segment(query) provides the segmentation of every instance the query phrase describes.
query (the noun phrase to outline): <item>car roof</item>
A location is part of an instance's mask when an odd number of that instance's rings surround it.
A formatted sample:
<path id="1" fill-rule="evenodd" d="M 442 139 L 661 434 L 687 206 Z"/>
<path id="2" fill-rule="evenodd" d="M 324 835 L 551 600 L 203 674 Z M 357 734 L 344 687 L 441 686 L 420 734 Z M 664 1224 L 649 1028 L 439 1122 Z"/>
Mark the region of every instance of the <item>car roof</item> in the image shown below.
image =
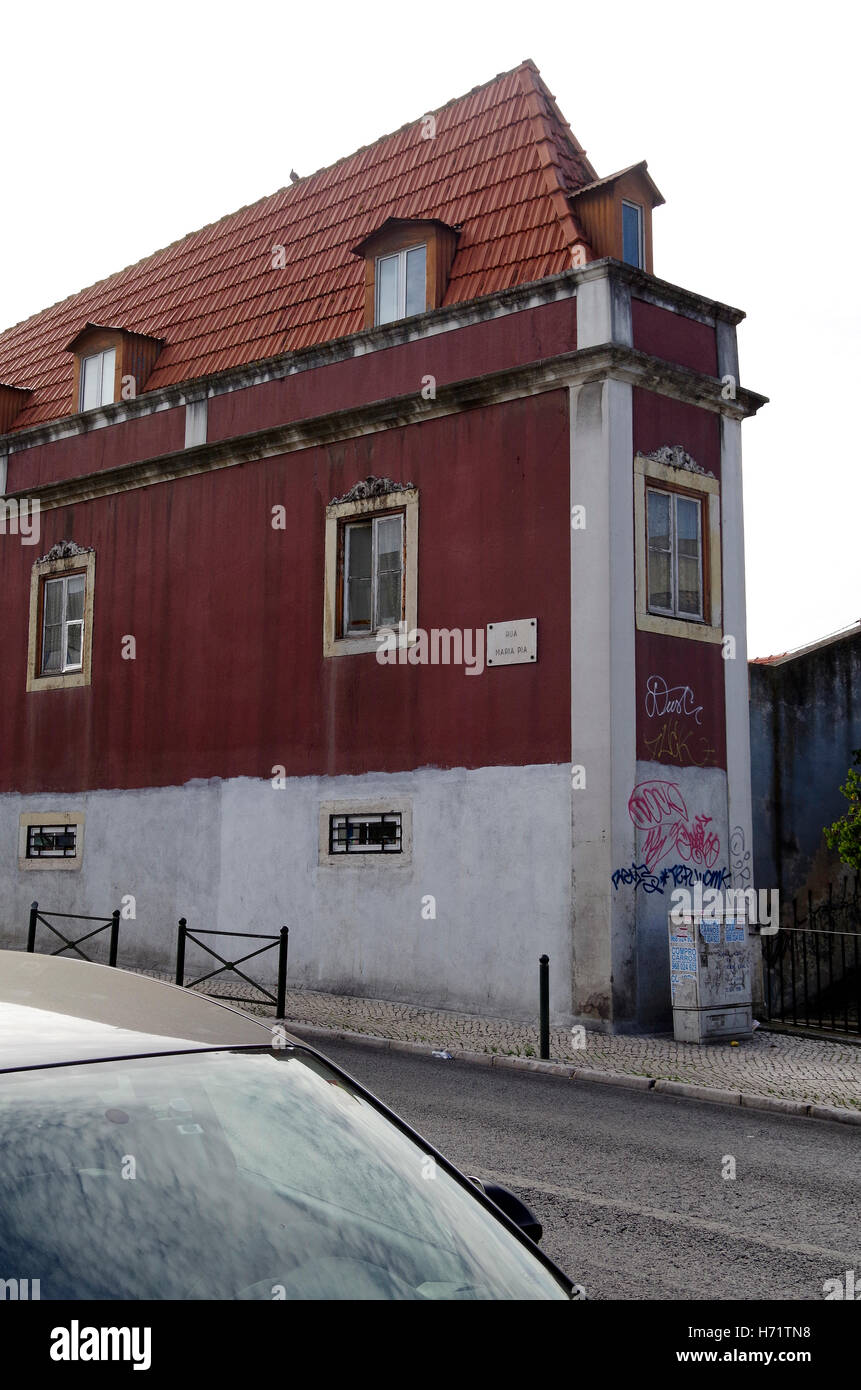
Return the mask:
<path id="1" fill-rule="evenodd" d="M 265 1046 L 272 1041 L 271 1024 L 199 994 L 143 975 L 93 963 L 15 951 L 0 951 L 0 1071 L 124 1056 L 157 1054 L 236 1046 Z M 288 1035 L 282 1041 L 300 1043 Z"/>

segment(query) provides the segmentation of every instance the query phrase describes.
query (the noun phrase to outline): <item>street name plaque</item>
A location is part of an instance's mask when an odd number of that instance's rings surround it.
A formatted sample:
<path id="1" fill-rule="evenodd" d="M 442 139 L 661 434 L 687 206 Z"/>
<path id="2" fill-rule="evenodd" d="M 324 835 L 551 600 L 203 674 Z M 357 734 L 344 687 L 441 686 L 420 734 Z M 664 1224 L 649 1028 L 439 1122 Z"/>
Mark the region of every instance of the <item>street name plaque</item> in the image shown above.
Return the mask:
<path id="1" fill-rule="evenodd" d="M 497 666 L 532 662 L 536 661 L 537 647 L 537 620 L 528 618 L 487 624 L 487 651 L 486 664 Z"/>

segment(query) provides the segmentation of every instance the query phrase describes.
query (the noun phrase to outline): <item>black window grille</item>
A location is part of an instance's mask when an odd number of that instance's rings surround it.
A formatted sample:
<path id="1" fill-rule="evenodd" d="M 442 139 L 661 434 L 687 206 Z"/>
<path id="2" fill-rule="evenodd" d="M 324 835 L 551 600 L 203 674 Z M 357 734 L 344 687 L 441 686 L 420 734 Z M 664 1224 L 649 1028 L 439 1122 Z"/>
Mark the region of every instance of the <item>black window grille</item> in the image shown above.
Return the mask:
<path id="1" fill-rule="evenodd" d="M 402 814 L 393 813 L 367 814 L 331 815 L 329 819 L 330 827 L 329 854 L 358 853 L 402 853 Z"/>
<path id="2" fill-rule="evenodd" d="M 32 825 L 28 827 L 26 858 L 58 857 L 75 857 L 77 850 L 77 827 L 73 825 Z"/>

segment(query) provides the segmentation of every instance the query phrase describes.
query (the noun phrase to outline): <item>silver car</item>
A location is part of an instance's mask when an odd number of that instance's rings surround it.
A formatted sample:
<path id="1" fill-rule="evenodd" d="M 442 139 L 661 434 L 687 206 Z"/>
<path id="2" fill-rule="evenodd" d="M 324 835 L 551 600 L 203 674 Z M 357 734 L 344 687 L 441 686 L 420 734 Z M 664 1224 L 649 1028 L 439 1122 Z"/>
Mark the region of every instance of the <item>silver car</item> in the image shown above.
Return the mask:
<path id="1" fill-rule="evenodd" d="M 201 1299 L 330 1300 L 570 1299 L 573 1285 L 520 1228 L 541 1235 L 535 1219 L 514 1195 L 497 1188 L 496 1201 L 344 1072 L 282 1028 L 176 986 L 101 965 L 16 952 L 0 954 L 0 1279 L 36 1281 L 40 1298 L 87 1300 Z"/>

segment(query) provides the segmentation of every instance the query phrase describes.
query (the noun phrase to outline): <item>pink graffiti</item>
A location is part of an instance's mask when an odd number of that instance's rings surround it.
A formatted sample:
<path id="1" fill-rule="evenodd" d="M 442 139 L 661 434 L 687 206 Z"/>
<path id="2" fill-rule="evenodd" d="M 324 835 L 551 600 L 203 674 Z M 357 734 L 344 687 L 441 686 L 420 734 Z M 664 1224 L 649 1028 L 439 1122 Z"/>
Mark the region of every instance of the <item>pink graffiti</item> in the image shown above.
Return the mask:
<path id="1" fill-rule="evenodd" d="M 713 818 L 700 814 L 689 822 L 687 806 L 678 784 L 662 781 L 652 781 L 639 784 L 634 788 L 628 802 L 628 811 L 634 826 L 646 832 L 642 847 L 642 856 L 650 872 L 674 850 L 678 850 L 679 857 L 687 863 L 712 868 L 720 853 L 720 840 L 716 833 L 705 829 Z"/>

